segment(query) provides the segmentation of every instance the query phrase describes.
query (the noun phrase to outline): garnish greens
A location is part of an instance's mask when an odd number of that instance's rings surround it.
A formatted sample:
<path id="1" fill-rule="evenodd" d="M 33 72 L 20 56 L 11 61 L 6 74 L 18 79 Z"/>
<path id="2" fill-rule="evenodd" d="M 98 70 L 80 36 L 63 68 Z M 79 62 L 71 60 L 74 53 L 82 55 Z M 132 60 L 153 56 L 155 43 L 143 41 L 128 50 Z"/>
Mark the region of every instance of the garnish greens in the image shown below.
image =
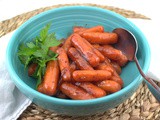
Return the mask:
<path id="1" fill-rule="evenodd" d="M 37 85 L 35 86 L 39 87 L 37 86 L 42 82 L 42 78 L 45 72 L 46 67 L 46 63 L 51 60 L 56 60 L 58 54 L 55 53 L 48 49 L 50 48 L 50 47 L 59 45 L 60 43 L 61 42 L 57 40 L 54 33 L 50 33 L 48 32 L 51 25 L 52 24 L 47 24 L 40 32 L 39 36 L 38 36 L 30 42 L 25 43 L 27 44 L 22 43 L 19 47 L 18 56 L 22 64 L 24 64 L 26 69 L 31 63 L 36 63 L 38 65 L 35 72 L 33 76 L 34 77 L 38 79 L 37 81 Z"/>

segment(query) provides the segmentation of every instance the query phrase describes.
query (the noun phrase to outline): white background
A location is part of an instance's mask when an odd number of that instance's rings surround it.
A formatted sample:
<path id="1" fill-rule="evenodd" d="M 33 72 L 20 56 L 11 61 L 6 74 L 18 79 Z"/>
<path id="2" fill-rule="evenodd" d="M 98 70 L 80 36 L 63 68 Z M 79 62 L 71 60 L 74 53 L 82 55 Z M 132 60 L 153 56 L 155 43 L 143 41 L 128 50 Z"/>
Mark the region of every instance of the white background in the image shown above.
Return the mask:
<path id="1" fill-rule="evenodd" d="M 160 15 L 158 11 L 160 11 L 160 5 L 158 0 L 0 0 L 0 21 L 2 21 L 6 19 L 8 19 L 22 13 L 30 11 L 38 8 L 55 5 L 58 4 L 75 3 L 90 3 L 104 5 L 117 7 L 135 11 L 135 12 L 140 13 L 149 17 L 159 24 L 160 19 L 159 15 Z"/>

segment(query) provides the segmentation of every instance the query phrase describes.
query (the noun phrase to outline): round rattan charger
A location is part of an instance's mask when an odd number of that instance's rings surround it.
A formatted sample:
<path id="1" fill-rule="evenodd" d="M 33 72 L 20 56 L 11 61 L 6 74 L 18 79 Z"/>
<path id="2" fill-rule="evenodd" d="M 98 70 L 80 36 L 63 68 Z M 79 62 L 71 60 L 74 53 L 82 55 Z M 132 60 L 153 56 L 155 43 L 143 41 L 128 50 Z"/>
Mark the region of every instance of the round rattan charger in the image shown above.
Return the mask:
<path id="1" fill-rule="evenodd" d="M 160 120 L 160 105 L 152 95 L 147 87 L 144 83 L 142 83 L 136 92 L 128 99 L 123 103 L 116 107 L 105 112 L 101 114 L 96 114 L 91 116 L 79 117 L 78 117 L 59 115 L 55 113 L 42 108 L 41 108 L 33 103 L 24 111 L 18 119 L 21 120 L 61 120 L 65 119 L 70 120 L 117 120 L 144 120 L 148 119 L 155 120 Z M 44 11 L 55 8 L 64 6 L 79 5 L 92 6 L 101 7 L 101 8 L 110 10 L 118 13 L 128 18 L 130 18 L 149 19 L 149 18 L 143 15 L 135 13 L 135 12 L 110 6 L 106 6 L 91 4 L 67 4 L 63 5 L 56 5 L 43 8 L 37 9 L 33 11 L 21 14 L 12 18 L 11 19 L 0 22 L 0 37 L 14 30 L 31 17 Z"/>

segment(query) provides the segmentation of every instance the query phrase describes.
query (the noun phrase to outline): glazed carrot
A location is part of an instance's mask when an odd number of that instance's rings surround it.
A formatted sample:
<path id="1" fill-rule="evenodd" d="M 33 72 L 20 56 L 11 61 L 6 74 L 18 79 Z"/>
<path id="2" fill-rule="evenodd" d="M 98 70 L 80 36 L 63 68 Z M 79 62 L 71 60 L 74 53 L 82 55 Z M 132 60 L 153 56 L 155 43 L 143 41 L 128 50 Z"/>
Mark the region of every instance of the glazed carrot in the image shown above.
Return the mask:
<path id="1" fill-rule="evenodd" d="M 75 62 L 79 69 L 84 70 L 93 70 L 93 69 L 90 65 L 80 54 L 75 48 L 72 47 L 68 50 L 68 54 L 71 59 L 71 60 Z"/>
<path id="2" fill-rule="evenodd" d="M 43 82 L 38 86 L 38 91 L 40 92 L 51 96 L 56 94 L 58 81 L 59 79 L 59 68 L 57 60 L 52 60 L 47 63 L 47 67 L 45 73 Z"/>
<path id="3" fill-rule="evenodd" d="M 71 47 L 71 43 L 72 33 L 64 42 L 63 46 L 62 46 L 67 53 L 68 49 Z"/>
<path id="4" fill-rule="evenodd" d="M 117 42 L 118 40 L 118 35 L 116 33 L 102 32 L 104 33 L 94 32 L 85 32 L 82 34 L 80 35 L 87 40 L 89 42 L 93 44 L 104 44 L 102 45 L 107 44 L 113 44 Z"/>
<path id="5" fill-rule="evenodd" d="M 123 86 L 123 81 L 119 75 L 115 72 L 114 72 L 112 77 L 109 79 L 116 82 L 120 84 L 122 88 Z"/>
<path id="6" fill-rule="evenodd" d="M 101 52 L 100 54 L 100 51 L 99 51 L 95 48 L 86 40 L 83 41 L 92 49 L 92 50 L 99 58 L 101 63 L 102 62 L 106 59 L 105 58 L 104 56 Z"/>
<path id="7" fill-rule="evenodd" d="M 123 81 L 120 76 L 119 76 L 114 68 L 111 64 L 110 60 L 106 58 L 104 62 L 99 64 L 96 68 L 96 69 L 103 70 L 107 70 L 111 72 L 112 74 L 111 78 L 109 79 L 112 80 L 120 84 L 122 88 L 123 84 Z"/>
<path id="8" fill-rule="evenodd" d="M 79 86 L 89 93 L 90 94 L 97 98 L 102 97 L 106 95 L 106 92 L 102 89 L 98 87 L 90 82 L 78 82 L 74 83 L 78 86 Z"/>
<path id="9" fill-rule="evenodd" d="M 90 64 L 93 68 L 94 67 L 98 65 L 100 61 L 100 59 L 93 51 L 91 47 L 87 44 L 86 43 L 87 41 L 80 36 L 81 35 L 75 34 L 72 36 L 71 42 L 72 44 L 81 54 Z"/>
<path id="10" fill-rule="evenodd" d="M 111 61 L 111 64 L 118 74 L 120 75 L 121 71 L 121 68 L 117 62 Z"/>
<path id="11" fill-rule="evenodd" d="M 69 64 L 69 60 L 66 52 L 62 47 L 57 49 L 58 57 L 58 61 L 61 73 L 62 79 L 65 81 L 70 81 L 71 80 L 71 76 Z"/>
<path id="12" fill-rule="evenodd" d="M 37 64 L 36 63 L 32 63 L 28 68 L 28 76 L 32 76 L 35 72 L 37 67 Z"/>
<path id="13" fill-rule="evenodd" d="M 113 74 L 114 71 L 112 67 L 111 66 L 106 64 L 106 62 L 104 62 L 100 63 L 97 67 L 94 68 L 97 70 L 105 70 L 109 71 Z"/>
<path id="14" fill-rule="evenodd" d="M 111 62 L 107 57 L 105 60 L 105 64 L 111 67 L 109 68 L 112 68 L 113 72 L 112 77 L 110 79 L 120 84 L 122 88 L 123 86 L 123 81 L 114 68 L 111 64 Z"/>
<path id="15" fill-rule="evenodd" d="M 127 57 L 119 50 L 116 49 L 110 45 L 104 45 L 102 46 L 98 45 L 94 45 L 94 47 L 98 49 L 102 54 L 108 58 L 117 62 L 120 66 L 124 66 L 128 61 Z"/>
<path id="16" fill-rule="evenodd" d="M 112 93 L 119 91 L 121 88 L 121 87 L 117 82 L 110 80 L 105 80 L 103 81 L 97 82 L 96 85 L 101 88 L 107 92 Z"/>
<path id="17" fill-rule="evenodd" d="M 105 64 L 109 66 L 113 69 L 114 69 L 111 63 L 111 60 L 106 57 L 104 63 L 105 61 Z"/>
<path id="18" fill-rule="evenodd" d="M 75 62 L 72 61 L 69 67 L 70 67 L 71 79 L 72 80 L 69 82 L 74 82 L 72 75 L 73 72 L 77 69 L 78 69 L 78 68 L 75 63 Z"/>
<path id="19" fill-rule="evenodd" d="M 78 32 L 79 35 L 81 35 L 85 32 L 104 32 L 104 27 L 102 26 L 93 26 L 95 27 L 87 28 L 86 30 Z"/>
<path id="20" fill-rule="evenodd" d="M 73 32 L 76 33 L 81 32 L 87 29 L 87 28 L 80 26 L 74 26 L 73 28 Z"/>
<path id="21" fill-rule="evenodd" d="M 73 62 L 70 64 L 70 69 L 71 75 L 77 68 L 77 67 L 75 63 L 76 62 L 71 61 Z"/>
<path id="22" fill-rule="evenodd" d="M 101 63 L 102 62 L 106 59 L 105 58 L 104 55 L 96 49 L 93 48 L 93 52 L 99 57 Z"/>
<path id="23" fill-rule="evenodd" d="M 55 96 L 58 98 L 65 99 L 69 98 L 67 97 L 69 96 L 67 96 L 63 93 L 60 91 L 58 91 Z"/>
<path id="24" fill-rule="evenodd" d="M 62 92 L 63 93 L 69 97 L 76 100 L 82 100 L 93 99 L 94 97 L 81 88 L 68 82 L 64 82 L 63 84 L 62 82 L 62 86 L 61 84 L 60 89 Z"/>
<path id="25" fill-rule="evenodd" d="M 89 82 L 94 81 L 100 81 L 111 78 L 111 74 L 112 76 L 111 72 L 110 72 L 106 70 L 77 70 L 73 72 L 72 75 L 73 79 L 78 82 L 83 82 L 83 81 L 88 82 L 91 81 Z"/>

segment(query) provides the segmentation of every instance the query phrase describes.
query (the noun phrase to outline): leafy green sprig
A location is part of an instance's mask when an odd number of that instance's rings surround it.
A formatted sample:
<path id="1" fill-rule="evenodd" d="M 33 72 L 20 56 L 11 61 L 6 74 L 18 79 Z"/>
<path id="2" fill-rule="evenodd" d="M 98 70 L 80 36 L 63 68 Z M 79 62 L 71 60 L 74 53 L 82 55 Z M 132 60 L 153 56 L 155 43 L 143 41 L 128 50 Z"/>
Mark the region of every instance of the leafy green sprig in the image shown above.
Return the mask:
<path id="1" fill-rule="evenodd" d="M 30 42 L 25 43 L 27 44 L 22 43 L 19 47 L 18 56 L 21 62 L 21 63 L 25 65 L 25 68 L 30 67 L 28 66 L 32 63 L 36 63 L 37 65 L 36 71 L 35 72 L 33 76 L 34 77 L 38 79 L 37 83 L 37 87 L 42 81 L 42 78 L 45 72 L 46 67 L 46 63 L 51 60 L 56 60 L 56 59 L 58 55 L 52 51 L 48 49 L 53 46 L 58 46 L 60 43 L 61 42 L 57 40 L 55 36 L 55 33 L 50 33 L 48 32 L 51 25 L 52 24 L 47 24 L 40 32 L 39 36 L 38 36 Z"/>

